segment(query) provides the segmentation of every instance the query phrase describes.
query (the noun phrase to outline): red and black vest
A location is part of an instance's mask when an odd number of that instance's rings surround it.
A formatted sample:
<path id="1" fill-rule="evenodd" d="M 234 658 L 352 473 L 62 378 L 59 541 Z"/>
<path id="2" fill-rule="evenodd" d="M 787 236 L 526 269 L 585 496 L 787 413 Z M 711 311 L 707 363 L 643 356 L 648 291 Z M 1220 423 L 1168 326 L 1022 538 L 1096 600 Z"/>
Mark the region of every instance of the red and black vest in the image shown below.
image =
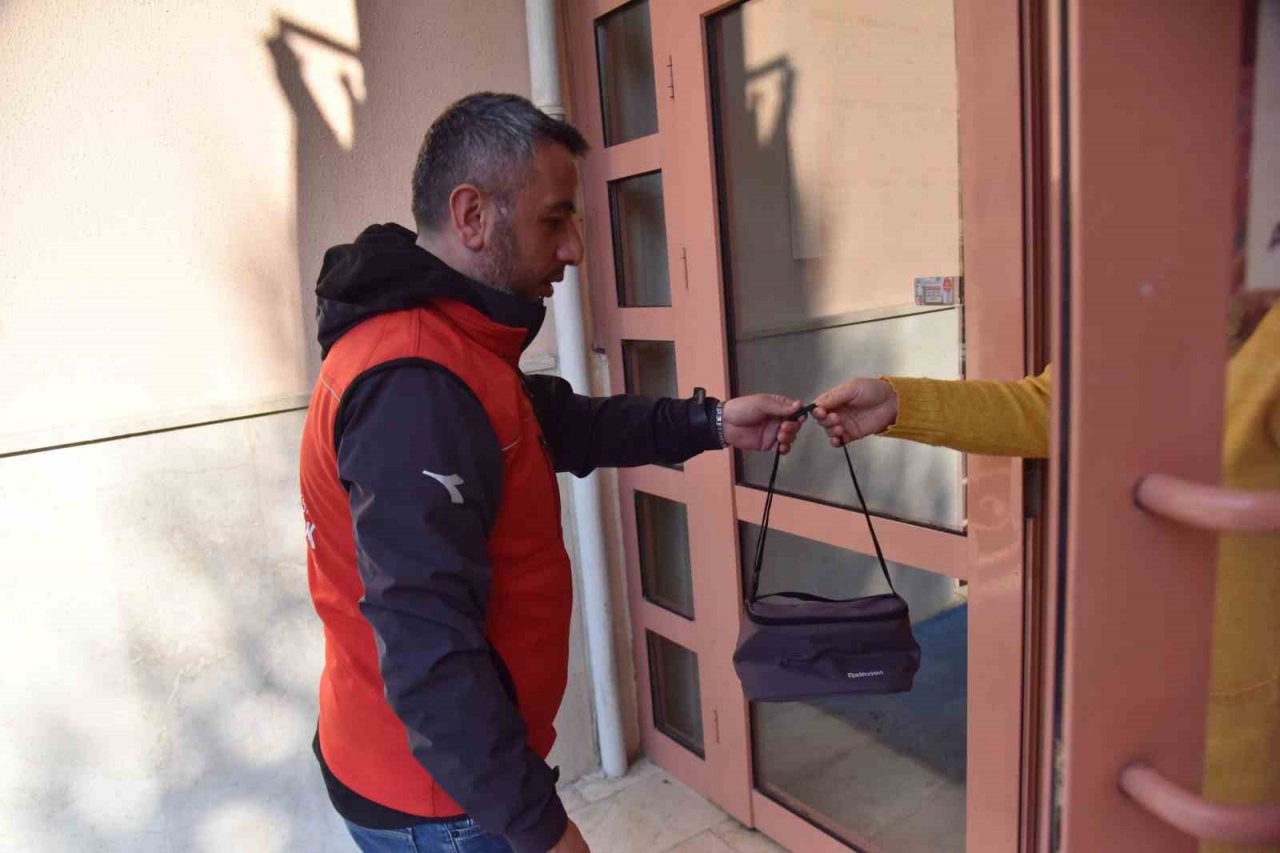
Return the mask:
<path id="1" fill-rule="evenodd" d="M 344 394 L 359 377 L 378 366 L 400 359 L 422 359 L 441 365 L 465 383 L 481 403 L 503 452 L 502 496 L 488 540 L 492 577 L 485 635 L 511 675 L 531 749 L 545 758 L 556 739 L 553 724 L 566 686 L 572 590 L 571 572 L 561 529 L 559 495 L 554 472 L 530 398 L 525 392 L 516 366 L 528 330 L 499 325 L 465 304 L 440 298 L 426 306 L 377 315 L 348 330 L 329 350 L 314 390 L 302 438 L 300 481 L 312 546 L 308 551 L 309 589 L 325 630 L 325 664 L 320 686 L 319 741 L 326 765 L 344 785 L 364 797 L 393 809 L 426 817 L 454 816 L 465 811 L 441 789 L 411 753 L 404 726 L 386 701 L 373 631 L 358 607 L 364 591 L 357 565 L 349 496 L 339 480 L 334 429 Z"/>

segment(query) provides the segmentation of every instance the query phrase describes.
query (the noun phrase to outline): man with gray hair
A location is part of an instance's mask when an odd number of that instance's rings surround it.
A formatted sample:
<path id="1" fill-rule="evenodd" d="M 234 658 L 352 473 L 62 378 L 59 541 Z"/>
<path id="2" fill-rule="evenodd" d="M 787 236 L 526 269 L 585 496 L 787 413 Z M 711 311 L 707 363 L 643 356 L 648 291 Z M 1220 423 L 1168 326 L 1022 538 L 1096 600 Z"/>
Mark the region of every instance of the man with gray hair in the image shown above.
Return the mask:
<path id="1" fill-rule="evenodd" d="M 416 234 L 396 225 L 370 226 L 354 242 L 327 251 L 317 290 L 322 367 L 304 427 L 301 473 L 311 593 L 325 630 L 326 650 L 315 750 L 333 803 L 362 851 L 581 852 L 588 848 L 555 793 L 557 774 L 545 761 L 555 737 L 553 723 L 566 685 L 573 583 L 561 531 L 557 470 L 585 476 L 597 467 L 679 463 L 701 452 L 731 446 L 746 450 L 788 449 L 798 429 L 799 402 L 764 394 L 728 400 L 580 396 L 561 378 L 522 375 L 518 357 L 540 329 L 555 284 L 584 254 L 576 217 L 577 159 L 588 147 L 579 132 L 517 96 L 481 93 L 453 104 L 428 130 L 412 179 Z"/>

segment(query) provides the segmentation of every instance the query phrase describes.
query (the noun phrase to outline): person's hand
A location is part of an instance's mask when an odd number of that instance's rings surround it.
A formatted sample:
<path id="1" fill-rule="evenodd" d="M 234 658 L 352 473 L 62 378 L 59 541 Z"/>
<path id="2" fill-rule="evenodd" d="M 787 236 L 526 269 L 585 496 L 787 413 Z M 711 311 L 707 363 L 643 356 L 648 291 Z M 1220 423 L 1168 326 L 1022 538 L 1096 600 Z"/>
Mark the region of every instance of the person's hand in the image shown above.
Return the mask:
<path id="1" fill-rule="evenodd" d="M 724 403 L 723 414 L 724 437 L 728 445 L 740 450 L 763 451 L 771 450 L 777 447 L 782 454 L 788 453 L 805 418 L 792 421 L 785 420 L 800 410 L 802 403 L 780 395 L 754 394 L 729 400 Z"/>
<path id="2" fill-rule="evenodd" d="M 590 853 L 590 849 L 581 834 L 575 823 L 570 820 L 562 837 L 547 853 Z"/>
<path id="3" fill-rule="evenodd" d="M 890 383 L 882 379 L 856 378 L 829 390 L 817 398 L 813 415 L 826 430 L 832 445 L 838 447 L 866 436 L 878 433 L 895 423 L 898 413 L 898 397 Z"/>

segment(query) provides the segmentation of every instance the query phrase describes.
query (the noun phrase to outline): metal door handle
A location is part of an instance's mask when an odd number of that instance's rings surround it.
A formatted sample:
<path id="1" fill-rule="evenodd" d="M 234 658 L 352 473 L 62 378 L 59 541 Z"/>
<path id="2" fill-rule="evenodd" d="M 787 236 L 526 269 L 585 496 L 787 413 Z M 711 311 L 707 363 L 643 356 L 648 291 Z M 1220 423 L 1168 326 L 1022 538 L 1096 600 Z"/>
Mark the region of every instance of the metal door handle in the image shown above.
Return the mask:
<path id="1" fill-rule="evenodd" d="M 1140 508 L 1189 526 L 1218 531 L 1249 532 L 1280 532 L 1280 491 L 1231 489 L 1187 480 L 1166 474 L 1155 473 L 1142 477 L 1135 489 L 1135 501 Z"/>
<path id="2" fill-rule="evenodd" d="M 1280 801 L 1253 805 L 1232 805 L 1212 803 L 1172 782 L 1150 766 L 1135 762 L 1120 773 L 1119 787 L 1131 798 L 1168 824 L 1198 839 L 1248 845 L 1280 842 Z"/>

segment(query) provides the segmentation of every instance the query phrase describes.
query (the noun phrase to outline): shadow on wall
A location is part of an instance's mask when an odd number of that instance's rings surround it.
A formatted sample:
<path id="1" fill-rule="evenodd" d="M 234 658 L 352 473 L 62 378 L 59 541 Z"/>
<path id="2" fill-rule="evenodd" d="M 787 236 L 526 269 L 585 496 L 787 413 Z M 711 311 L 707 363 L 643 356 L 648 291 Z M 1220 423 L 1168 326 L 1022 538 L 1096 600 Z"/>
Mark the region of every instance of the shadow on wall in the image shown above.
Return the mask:
<path id="1" fill-rule="evenodd" d="M 277 32 L 265 43 L 273 59 L 280 85 L 295 116 L 296 228 L 303 328 L 307 342 L 316 341 L 317 328 L 314 289 L 324 251 L 329 245 L 350 240 L 354 235 L 349 229 L 339 233 L 338 223 L 345 217 L 334 215 L 335 208 L 359 196 L 364 186 L 355 149 L 357 115 L 363 119 L 362 97 L 358 97 L 351 71 L 354 67 L 364 75 L 360 52 L 297 24 L 278 19 Z M 346 103 L 333 105 L 337 116 L 326 116 L 303 75 L 302 53 L 316 54 L 327 52 L 354 62 L 341 63 L 339 80 Z M 307 375 L 315 375 L 319 369 L 318 349 L 311 347 Z M 345 127 L 330 124 L 346 118 Z M 363 148 L 366 133 L 358 134 Z"/>
<path id="2" fill-rule="evenodd" d="M 449 103 L 477 89 L 524 92 L 528 89 L 523 3 L 518 0 L 479 0 L 465 4 L 407 3 L 396 0 L 355 0 L 358 29 L 358 44 L 345 44 L 287 18 L 277 18 L 277 28 L 263 43 L 275 63 L 279 84 L 295 116 L 298 267 L 307 340 L 315 342 L 315 285 L 326 248 L 352 240 L 368 223 L 394 221 L 412 228 L 410 181 L 417 151 L 428 126 Z M 310 376 L 318 372 L 318 350 L 311 348 Z"/>
<path id="3" fill-rule="evenodd" d="M 66 499 L 45 531 L 15 532 L 14 546 L 40 552 L 67 580 L 58 595 L 39 594 L 48 580 L 12 580 L 25 602 L 22 631 L 36 660 L 55 661 L 27 681 L 26 709 L 18 713 L 32 727 L 12 747 L 22 769 L 23 806 L 13 815 L 28 826 L 6 826 L 27 841 L 8 849 L 136 851 L 349 851 L 342 825 L 329 808 L 307 745 L 314 730 L 316 685 L 323 652 L 307 590 L 293 458 L 302 415 L 294 413 L 73 448 L 59 461 L 41 461 L 48 453 L 6 463 L 6 477 L 27 493 L 56 503 L 59 486 L 43 485 L 51 466 L 81 472 L 77 496 Z M 56 532 L 66 524 L 80 532 L 73 538 Z M 18 495 L 0 490 L 0 504 Z"/>

